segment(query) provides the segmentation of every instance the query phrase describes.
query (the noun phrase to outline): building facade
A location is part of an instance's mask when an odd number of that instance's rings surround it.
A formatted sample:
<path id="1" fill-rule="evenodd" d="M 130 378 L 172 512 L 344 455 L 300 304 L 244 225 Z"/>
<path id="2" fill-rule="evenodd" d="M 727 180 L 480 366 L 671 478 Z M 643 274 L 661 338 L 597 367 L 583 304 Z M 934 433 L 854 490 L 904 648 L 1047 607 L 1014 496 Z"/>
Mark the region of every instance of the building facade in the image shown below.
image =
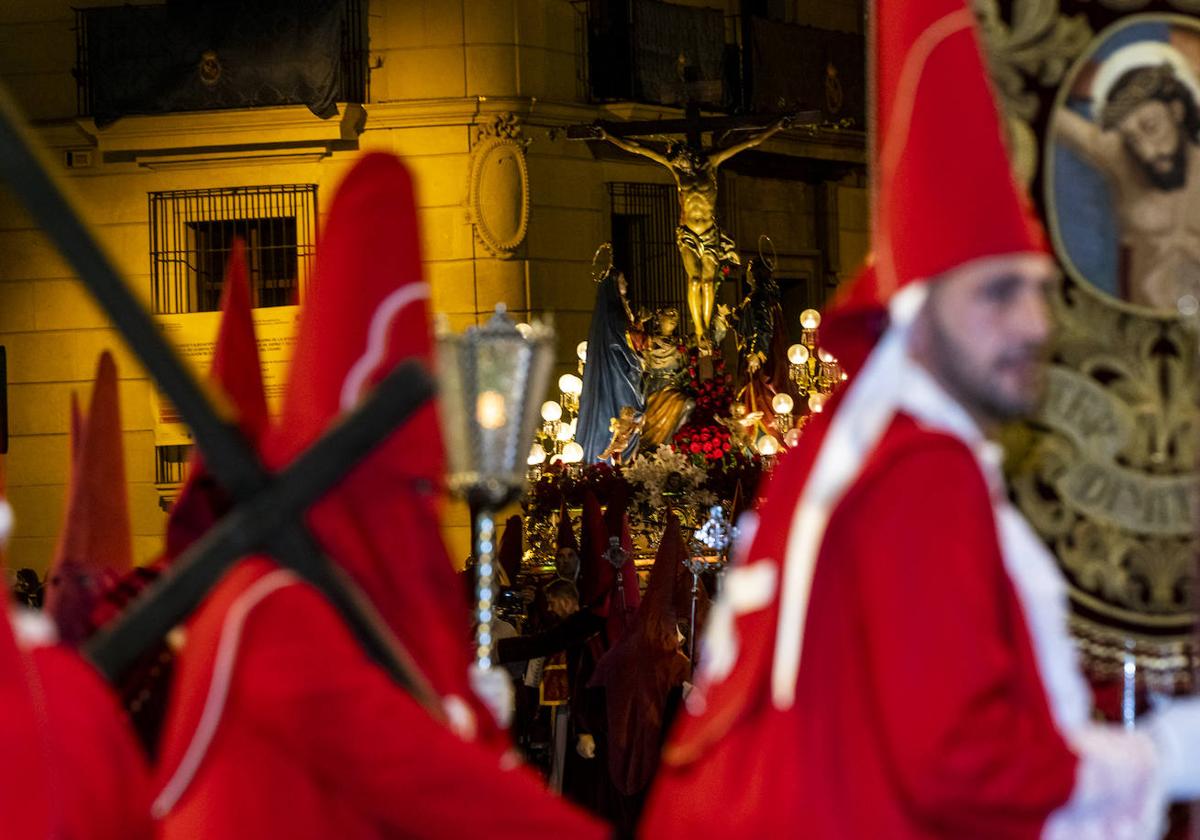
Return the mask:
<path id="1" fill-rule="evenodd" d="M 720 65 L 697 74 L 682 51 L 677 85 L 663 69 L 679 9 L 707 4 L 551 0 L 346 0 L 338 10 L 342 89 L 333 116 L 318 117 L 304 104 L 198 110 L 153 106 L 154 114 L 102 115 L 97 61 L 102 27 L 58 0 L 13 0 L 0 7 L 0 77 L 33 122 L 53 165 L 78 198 L 83 213 L 138 296 L 163 319 L 212 309 L 219 295 L 223 257 L 233 232 L 247 239 L 256 305 L 270 307 L 300 300 L 324 214 L 339 180 L 362 152 L 380 149 L 402 155 L 417 180 L 425 268 L 435 308 L 456 329 L 481 320 L 502 300 L 519 319 L 552 313 L 559 333 L 559 373 L 574 369 L 575 344 L 586 336 L 593 294 L 591 260 L 599 244 L 612 240 L 636 298 L 664 277 L 675 283 L 673 232 L 677 211 L 667 170 L 598 142 L 568 139 L 569 125 L 679 118 L 683 97 L 700 90 L 715 110 L 759 113 L 792 105 L 771 44 L 819 31 L 861 56 L 862 3 L 710 0 L 709 30 L 720 21 Z M 19 518 L 9 565 L 47 568 L 62 521 L 67 464 L 70 394 L 85 395 L 100 350 L 110 347 L 118 356 L 132 525 L 138 562 L 155 556 L 185 453 L 165 435 L 152 385 L 71 271 L 23 211 L 0 187 L 0 344 L 7 350 L 9 446 L 6 489 Z M 748 258 L 768 235 L 789 314 L 819 303 L 859 264 L 867 249 L 865 153 L 861 121 L 835 129 L 787 132 L 722 167 L 720 192 L 723 222 Z M 829 61 L 806 84 L 827 97 L 815 106 L 836 112 L 863 71 Z M 446 529 L 454 557 L 465 557 L 469 542 L 466 514 L 451 504 Z M 220 72 L 218 54 L 197 61 L 201 80 Z"/>

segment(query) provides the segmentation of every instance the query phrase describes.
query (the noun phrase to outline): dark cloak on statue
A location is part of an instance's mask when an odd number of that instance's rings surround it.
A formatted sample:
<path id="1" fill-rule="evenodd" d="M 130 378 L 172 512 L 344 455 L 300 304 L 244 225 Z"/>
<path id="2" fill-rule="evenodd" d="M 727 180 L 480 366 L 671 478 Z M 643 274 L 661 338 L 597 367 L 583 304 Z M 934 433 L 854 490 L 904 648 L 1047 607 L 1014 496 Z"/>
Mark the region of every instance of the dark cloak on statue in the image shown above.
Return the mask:
<path id="1" fill-rule="evenodd" d="M 641 386 L 641 360 L 630 345 L 627 335 L 630 325 L 619 285 L 620 273 L 610 268 L 599 283 L 589 333 L 578 421 L 575 438 L 584 451 L 583 463 L 596 462 L 612 440 L 610 425 L 612 418 L 618 417 L 623 406 L 632 406 L 639 415 L 645 410 Z M 639 436 L 635 434 L 622 454 L 622 459 L 627 462 L 636 449 Z"/>
<path id="2" fill-rule="evenodd" d="M 742 385 L 737 397 L 750 412 L 763 411 L 765 418 L 773 418 L 772 398 L 777 394 L 785 392 L 788 384 L 788 370 L 779 287 L 769 267 L 760 259 L 752 260 L 747 274 L 752 288 L 740 307 L 738 334 L 741 338 L 738 362 L 738 380 Z M 758 368 L 752 373 L 749 368 L 749 358 L 758 353 L 763 357 Z M 767 431 L 782 437 L 782 431 L 774 427 L 773 421 L 766 419 Z"/>

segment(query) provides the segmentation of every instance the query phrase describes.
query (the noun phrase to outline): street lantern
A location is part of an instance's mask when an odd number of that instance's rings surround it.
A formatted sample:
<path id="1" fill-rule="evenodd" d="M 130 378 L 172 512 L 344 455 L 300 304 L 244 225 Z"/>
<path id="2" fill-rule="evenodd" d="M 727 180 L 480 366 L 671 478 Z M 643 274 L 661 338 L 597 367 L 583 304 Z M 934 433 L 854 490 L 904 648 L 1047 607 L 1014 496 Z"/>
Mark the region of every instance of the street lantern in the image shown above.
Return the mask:
<path id="1" fill-rule="evenodd" d="M 528 330 L 519 330 L 500 303 L 490 321 L 459 334 L 440 333 L 437 340 L 442 422 L 448 459 L 450 488 L 467 499 L 474 520 L 476 569 L 476 663 L 484 669 L 492 666 L 495 558 L 495 511 L 519 497 L 525 485 L 531 445 L 539 417 L 539 398 L 545 393 L 553 363 L 553 329 L 539 324 L 530 324 Z"/>

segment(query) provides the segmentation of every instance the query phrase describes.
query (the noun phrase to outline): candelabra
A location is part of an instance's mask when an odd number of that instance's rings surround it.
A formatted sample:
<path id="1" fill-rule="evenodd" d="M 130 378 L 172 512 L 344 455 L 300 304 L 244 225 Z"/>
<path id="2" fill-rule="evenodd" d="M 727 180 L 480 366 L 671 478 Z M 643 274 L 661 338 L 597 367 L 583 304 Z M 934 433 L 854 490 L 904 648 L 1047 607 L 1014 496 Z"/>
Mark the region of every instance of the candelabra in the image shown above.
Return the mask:
<path id="1" fill-rule="evenodd" d="M 792 412 L 794 407 L 794 403 L 792 397 L 786 393 L 780 393 L 775 395 L 772 401 L 772 406 L 775 413 L 776 427 L 781 435 L 785 435 L 791 429 L 793 420 Z"/>
<path id="2" fill-rule="evenodd" d="M 781 450 L 780 442 L 774 435 L 766 435 L 758 439 L 756 446 L 758 453 L 762 458 L 763 466 L 766 470 L 773 468 L 775 461 Z"/>
<path id="3" fill-rule="evenodd" d="M 572 415 L 577 414 L 579 407 L 579 400 L 582 390 L 582 381 L 580 377 L 573 374 L 564 374 L 559 378 L 558 383 L 560 391 L 560 402 L 565 413 Z"/>
<path id="4" fill-rule="evenodd" d="M 815 309 L 806 309 L 800 316 L 802 330 L 800 343 L 789 346 L 787 353 L 789 362 L 789 377 L 795 386 L 798 394 L 803 397 L 815 390 L 820 390 L 822 378 L 822 355 L 829 355 L 825 350 L 818 350 L 818 331 L 821 321 L 820 315 Z"/>
<path id="5" fill-rule="evenodd" d="M 527 461 L 528 470 L 527 479 L 530 484 L 534 484 L 541 478 L 543 467 L 547 459 L 547 454 L 542 444 L 536 441 L 532 446 Z"/>
<path id="6" fill-rule="evenodd" d="M 561 406 L 557 401 L 547 400 L 541 404 L 540 414 L 543 421 L 542 425 L 541 434 L 550 450 L 557 454 L 562 450 L 557 442 L 557 438 L 563 411 Z"/>
<path id="7" fill-rule="evenodd" d="M 534 395 L 545 393 L 553 362 L 553 329 L 536 323 L 520 331 L 499 304 L 494 315 L 485 325 L 472 327 L 460 335 L 442 334 L 438 336 L 438 361 L 443 428 L 446 436 L 450 487 L 465 497 L 472 511 L 476 565 L 476 663 L 480 668 L 492 668 L 492 625 L 495 609 L 495 511 L 519 497 L 523 489 L 538 413 Z"/>
<path id="8" fill-rule="evenodd" d="M 789 378 L 798 396 L 806 402 L 808 412 L 795 420 L 796 429 L 802 428 L 809 415 L 821 412 L 829 396 L 847 377 L 838 360 L 826 349 L 819 347 L 820 314 L 816 310 L 807 309 L 800 316 L 802 330 L 800 343 L 794 344 L 788 348 Z M 777 417 L 782 413 L 778 402 L 774 406 Z M 787 403 L 789 413 L 794 407 L 789 395 Z M 780 427 L 786 442 L 789 430 Z"/>
<path id="9" fill-rule="evenodd" d="M 576 453 L 572 446 L 578 421 L 579 399 L 582 392 L 582 379 L 574 374 L 564 374 L 558 378 L 559 399 L 545 401 L 541 407 L 542 424 L 538 443 L 544 456 L 540 456 L 536 450 L 531 450 L 528 463 L 532 467 L 536 464 L 540 467 L 548 457 L 552 464 L 561 461 L 569 465 L 582 461 L 582 451 L 580 447 L 579 458 L 567 457 Z"/>

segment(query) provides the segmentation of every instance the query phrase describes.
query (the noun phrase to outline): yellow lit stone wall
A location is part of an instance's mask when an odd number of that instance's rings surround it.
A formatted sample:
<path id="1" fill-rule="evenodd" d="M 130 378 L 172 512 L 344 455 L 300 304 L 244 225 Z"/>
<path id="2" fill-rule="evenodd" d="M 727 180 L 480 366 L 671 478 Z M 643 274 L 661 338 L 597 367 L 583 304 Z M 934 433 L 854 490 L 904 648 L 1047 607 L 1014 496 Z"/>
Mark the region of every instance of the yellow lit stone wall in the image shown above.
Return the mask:
<path id="1" fill-rule="evenodd" d="M 102 130 L 76 115 L 74 18 L 64 0 L 10 0 L 0 5 L 0 81 L 9 86 L 48 146 L 53 166 L 79 197 L 81 209 L 137 294 L 148 301 L 150 284 L 147 193 L 160 190 L 299 183 L 317 183 L 322 216 L 342 175 L 362 151 L 387 149 L 404 157 L 416 177 L 426 274 L 433 287 L 433 307 L 458 328 L 481 319 L 502 299 L 519 317 L 552 312 L 560 334 L 559 373 L 574 369 L 574 345 L 585 336 L 594 290 L 588 274 L 592 253 L 609 235 L 609 181 L 666 182 L 664 169 L 630 158 L 598 154 L 588 144 L 565 140 L 564 126 L 596 119 L 646 119 L 678 115 L 673 109 L 629 104 L 588 104 L 577 53 L 582 22 L 568 0 L 370 0 L 371 103 L 343 108 L 341 116 L 322 122 L 302 107 L 125 118 Z M 149 561 L 159 549 L 165 520 L 156 486 L 149 382 L 63 261 L 15 203 L 0 188 L 0 342 L 8 351 L 11 446 L 7 460 L 8 491 L 19 518 L 10 558 L 13 566 L 47 567 L 61 523 L 67 455 L 68 404 L 72 390 L 85 399 L 98 353 L 107 346 L 118 353 L 131 512 L 138 561 Z M 527 235 L 510 259 L 497 259 L 476 238 L 465 208 L 472 149 L 479 129 L 501 113 L 517 114 L 527 141 L 530 211 Z M 813 186 L 729 175 L 738 197 L 736 229 L 753 238 L 765 227 L 782 250 L 812 250 Z M 843 274 L 866 249 L 865 190 L 852 176 L 835 189 Z M 766 147 L 776 153 L 862 161 L 861 144 L 785 138 Z M 468 527 L 462 506 L 449 505 L 445 530 L 454 558 L 468 554 Z M 64 161 L 67 150 L 91 151 L 92 167 L 68 170 Z M 348 140 L 357 150 L 329 151 Z"/>

